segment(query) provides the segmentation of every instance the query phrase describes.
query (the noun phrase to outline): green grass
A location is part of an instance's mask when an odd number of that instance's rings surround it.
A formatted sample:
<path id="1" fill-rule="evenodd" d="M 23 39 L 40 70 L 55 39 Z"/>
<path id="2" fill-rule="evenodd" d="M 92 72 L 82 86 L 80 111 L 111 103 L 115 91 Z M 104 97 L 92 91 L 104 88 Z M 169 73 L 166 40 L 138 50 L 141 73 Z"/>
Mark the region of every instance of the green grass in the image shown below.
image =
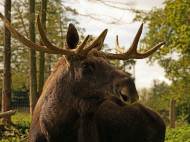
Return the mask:
<path id="1" fill-rule="evenodd" d="M 3 124 L 0 125 L 7 129 L 8 129 L 8 131 L 4 131 L 0 130 L 0 142 L 23 142 L 27 141 L 28 134 L 30 125 L 31 119 L 30 115 L 27 113 L 17 113 L 13 116 L 12 117 L 12 123 L 15 125 L 10 127 L 6 126 L 1 125 Z"/>
<path id="2" fill-rule="evenodd" d="M 31 120 L 31 118 L 30 114 L 26 113 L 16 113 L 16 115 L 12 116 L 12 122 L 17 126 L 14 126 L 18 129 L 21 129 L 23 132 L 28 129 L 29 129 Z"/>
<path id="3" fill-rule="evenodd" d="M 190 142 L 190 125 L 186 124 L 185 125 L 178 127 L 177 127 L 173 129 L 167 129 L 166 134 L 165 142 Z"/>

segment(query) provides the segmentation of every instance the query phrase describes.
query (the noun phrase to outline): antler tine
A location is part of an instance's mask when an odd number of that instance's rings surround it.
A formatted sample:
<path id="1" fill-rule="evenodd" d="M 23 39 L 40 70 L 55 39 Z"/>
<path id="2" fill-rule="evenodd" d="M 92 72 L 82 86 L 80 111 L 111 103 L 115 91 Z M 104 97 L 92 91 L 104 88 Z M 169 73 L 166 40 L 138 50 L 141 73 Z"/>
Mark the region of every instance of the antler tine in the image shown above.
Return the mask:
<path id="1" fill-rule="evenodd" d="M 162 46 L 165 42 L 164 40 L 163 42 L 161 42 L 156 45 L 152 48 L 144 53 L 137 53 L 138 55 L 139 56 L 135 59 L 142 59 L 147 57 L 154 53 L 154 52 Z"/>
<path id="2" fill-rule="evenodd" d="M 98 37 L 89 44 L 87 45 L 86 46 L 84 49 L 85 52 L 87 53 L 93 49 L 94 48 L 98 48 L 96 49 L 101 50 L 101 48 L 103 44 L 103 42 L 107 34 L 107 31 L 109 30 L 105 29 Z M 98 41 L 101 40 L 101 42 Z"/>
<path id="3" fill-rule="evenodd" d="M 84 48 L 89 38 L 89 34 L 88 36 L 86 36 L 82 43 L 78 46 L 76 50 L 78 54 L 81 54 L 83 52 L 83 48 Z"/>
<path id="4" fill-rule="evenodd" d="M 118 36 L 119 35 L 116 36 L 115 49 L 121 53 L 127 52 L 125 50 L 119 47 Z"/>
<path id="5" fill-rule="evenodd" d="M 108 31 L 109 30 L 105 29 L 100 36 L 101 38 L 102 36 L 100 43 L 98 47 L 95 48 L 100 51 L 102 49 L 104 41 Z"/>
<path id="6" fill-rule="evenodd" d="M 123 52 L 120 54 L 115 54 L 109 53 L 105 53 L 105 56 L 110 59 L 117 59 L 121 60 L 134 59 L 142 59 L 147 57 L 154 53 L 157 49 L 158 49 L 166 42 L 162 42 L 158 44 L 146 52 L 144 53 L 138 53 L 137 50 L 137 46 L 142 32 L 143 26 L 143 25 L 142 23 L 135 37 L 131 46 L 128 51 L 126 51 L 120 48 L 118 42 L 118 37 L 116 37 L 116 48 L 119 52 Z"/>
<path id="7" fill-rule="evenodd" d="M 85 52 L 85 50 L 83 49 L 85 46 L 88 40 L 89 36 L 89 34 L 78 47 L 74 49 L 62 49 L 58 48 L 52 44 L 51 44 L 47 38 L 45 33 L 42 27 L 39 16 L 38 14 L 37 20 L 37 24 L 38 28 L 41 38 L 42 41 L 46 47 L 50 49 L 56 54 L 56 53 L 58 54 L 73 55 L 84 55 L 89 52 Z"/>
<path id="8" fill-rule="evenodd" d="M 138 43 L 141 35 L 142 34 L 143 24 L 144 23 L 142 23 L 135 37 L 131 46 L 127 52 L 125 53 L 127 57 L 128 56 L 137 56 L 138 55 L 137 50 Z"/>
<path id="9" fill-rule="evenodd" d="M 0 13 L 0 17 L 3 21 L 5 25 L 17 38 L 17 39 L 25 45 L 34 50 L 35 50 L 47 53 L 51 53 L 51 51 L 44 46 L 39 45 L 29 40 L 22 35 L 15 29 L 14 28 L 9 22 L 2 14 L 3 13 Z"/>
<path id="10" fill-rule="evenodd" d="M 37 21 L 37 25 L 40 36 L 42 41 L 47 48 L 51 50 L 53 54 L 58 54 L 71 55 L 75 55 L 77 54 L 76 49 L 62 49 L 55 46 L 51 43 L 49 41 L 45 33 L 43 27 L 42 29 L 42 25 L 40 21 L 39 15 L 38 14 Z"/>
<path id="11" fill-rule="evenodd" d="M 55 50 L 58 48 L 56 47 L 50 43 L 48 39 L 47 38 L 41 23 L 40 20 L 39 14 L 37 17 L 37 25 L 38 29 L 41 39 L 44 44 L 45 46 L 46 44 L 46 47 L 50 49 Z"/>

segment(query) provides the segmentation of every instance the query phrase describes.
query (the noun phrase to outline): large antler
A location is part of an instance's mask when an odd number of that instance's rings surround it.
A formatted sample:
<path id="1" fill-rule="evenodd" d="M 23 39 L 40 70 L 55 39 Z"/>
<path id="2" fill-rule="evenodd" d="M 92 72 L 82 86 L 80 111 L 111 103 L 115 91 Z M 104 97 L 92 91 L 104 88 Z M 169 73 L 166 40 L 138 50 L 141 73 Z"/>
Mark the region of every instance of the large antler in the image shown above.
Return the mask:
<path id="1" fill-rule="evenodd" d="M 137 46 L 142 32 L 143 26 L 143 25 L 142 23 L 135 37 L 131 46 L 128 51 L 126 51 L 123 49 L 119 47 L 118 38 L 118 36 L 116 36 L 116 42 L 115 49 L 122 53 L 120 54 L 115 54 L 109 53 L 105 53 L 105 56 L 110 59 L 117 59 L 121 60 L 134 59 L 142 59 L 147 57 L 151 55 L 152 54 L 164 44 L 164 42 L 162 42 L 158 44 L 146 52 L 144 53 L 138 53 L 137 50 Z"/>
<path id="2" fill-rule="evenodd" d="M 107 29 L 104 30 L 95 40 L 91 42 L 87 45 L 86 44 L 89 37 L 89 35 L 85 38 L 81 44 L 74 49 L 64 49 L 58 48 L 52 44 L 51 44 L 47 38 L 43 29 L 38 15 L 37 20 L 37 24 L 39 32 L 40 33 L 41 39 L 45 46 L 42 46 L 35 43 L 26 38 L 17 31 L 8 21 L 0 12 L 0 17 L 3 21 L 5 25 L 17 38 L 17 39 L 25 45 L 34 50 L 35 50 L 46 53 L 56 54 L 73 55 L 85 55 L 94 48 L 96 47 L 101 48 L 99 47 L 103 45 L 102 44 L 103 41 L 100 42 L 98 41 L 104 39 L 107 33 Z M 73 27 L 74 27 L 71 23 L 68 28 Z"/>
<path id="3" fill-rule="evenodd" d="M 93 48 L 96 48 L 97 50 L 101 50 L 105 37 L 107 33 L 107 29 L 106 29 L 93 41 L 88 44 L 87 43 L 89 36 L 89 35 L 86 37 L 80 45 L 73 49 L 58 48 L 52 44 L 50 42 L 47 38 L 45 33 L 43 29 L 38 15 L 37 20 L 37 24 L 41 39 L 45 46 L 39 45 L 33 42 L 26 38 L 22 35 L 15 29 L 14 28 L 2 14 L 0 12 L 0 17 L 3 21 L 6 27 L 25 45 L 34 50 L 36 50 L 42 52 L 56 54 L 73 55 L 77 55 L 84 56 L 88 54 Z M 112 59 L 126 60 L 129 59 L 140 59 L 145 58 L 152 54 L 165 43 L 163 42 L 162 42 L 158 44 L 146 52 L 144 53 L 139 53 L 137 52 L 137 48 L 138 42 L 140 38 L 142 32 L 143 24 L 142 24 L 139 29 L 129 50 L 125 52 L 124 50 L 119 47 L 118 41 L 118 37 L 116 37 L 116 49 L 121 52 L 121 54 L 105 53 L 104 53 L 107 58 Z M 74 28 L 74 25 L 70 24 L 69 27 L 70 28 Z"/>

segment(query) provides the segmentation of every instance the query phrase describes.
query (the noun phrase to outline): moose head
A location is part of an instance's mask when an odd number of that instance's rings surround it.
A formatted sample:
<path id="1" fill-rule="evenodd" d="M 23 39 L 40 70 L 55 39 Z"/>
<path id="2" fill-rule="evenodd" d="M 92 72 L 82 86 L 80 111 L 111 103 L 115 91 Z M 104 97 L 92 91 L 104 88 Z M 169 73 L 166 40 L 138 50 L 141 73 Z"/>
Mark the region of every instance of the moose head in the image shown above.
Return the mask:
<path id="1" fill-rule="evenodd" d="M 110 65 L 107 59 L 116 59 L 120 60 L 135 59 L 140 59 L 145 58 L 154 53 L 157 49 L 163 45 L 163 41 L 145 53 L 138 53 L 137 50 L 138 41 L 142 32 L 143 25 L 141 25 L 129 50 L 121 54 L 107 53 L 101 51 L 105 37 L 107 33 L 107 29 L 102 32 L 95 40 L 87 44 L 89 36 L 84 39 L 80 45 L 78 45 L 79 41 L 79 35 L 74 25 L 70 24 L 67 33 L 65 47 L 63 48 L 59 48 L 55 46 L 48 40 L 40 22 L 39 15 L 37 19 L 37 26 L 44 46 L 34 43 L 23 36 L 10 24 L 4 16 L 0 12 L 0 17 L 3 21 L 6 27 L 25 45 L 34 50 L 46 53 L 65 55 L 57 63 L 54 70 L 51 74 L 46 82 L 41 95 L 34 110 L 29 137 L 29 141 L 74 141 L 77 139 L 82 142 L 92 141 L 98 141 L 96 125 L 93 117 L 97 109 L 104 101 L 109 100 L 120 106 L 137 101 L 139 97 L 138 96 L 134 82 L 127 74 L 120 71 Z M 118 43 L 116 41 L 116 48 L 120 49 Z"/>

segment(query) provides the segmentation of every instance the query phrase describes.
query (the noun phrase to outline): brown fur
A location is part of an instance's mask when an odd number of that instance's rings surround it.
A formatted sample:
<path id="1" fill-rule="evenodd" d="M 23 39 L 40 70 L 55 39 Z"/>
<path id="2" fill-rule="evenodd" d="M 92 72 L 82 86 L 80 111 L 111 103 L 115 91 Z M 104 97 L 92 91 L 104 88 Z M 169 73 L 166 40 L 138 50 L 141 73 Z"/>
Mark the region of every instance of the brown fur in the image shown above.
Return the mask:
<path id="1" fill-rule="evenodd" d="M 126 141 L 130 142 L 149 141 L 160 142 L 164 140 L 165 125 L 161 118 L 153 111 L 146 107 L 140 104 L 136 104 L 128 106 L 123 103 L 126 102 L 139 99 L 138 97 L 134 82 L 128 75 L 116 69 L 108 63 L 102 52 L 95 49 L 93 49 L 85 56 L 67 56 L 60 59 L 56 65 L 54 70 L 49 77 L 43 89 L 43 91 L 38 101 L 34 111 L 29 134 L 28 142 L 122 142 Z M 78 42 L 78 34 L 75 29 L 68 32 L 67 44 L 68 48 L 73 49 Z M 124 92 L 127 97 L 123 99 L 121 92 Z"/>
<path id="2" fill-rule="evenodd" d="M 38 18 L 37 19 L 38 27 L 44 46 L 37 45 L 23 37 L 17 30 L 13 28 L 3 15 L 0 12 L 0 17 L 11 32 L 24 44 L 32 49 L 42 52 L 58 54 L 63 54 L 67 55 L 59 60 L 54 70 L 46 82 L 41 95 L 34 110 L 28 140 L 30 142 L 127 142 L 160 142 L 164 141 L 165 129 L 165 124 L 158 114 L 157 114 L 152 110 L 138 103 L 128 106 L 124 104 L 127 102 L 132 103 L 138 99 L 138 97 L 134 82 L 129 76 L 111 66 L 105 58 L 125 60 L 132 58 L 145 58 L 157 50 L 164 42 L 159 44 L 143 54 L 137 52 L 136 47 L 141 34 L 143 25 L 141 25 L 134 40 L 133 44 L 127 52 L 123 54 L 117 54 L 104 53 L 100 51 L 108 30 L 104 30 L 99 37 L 89 44 L 85 45 L 89 36 L 87 36 L 80 46 L 77 46 L 79 40 L 79 36 L 75 27 L 71 23 L 69 26 L 66 39 L 65 49 L 60 49 L 52 45 L 47 39 Z"/>
<path id="3" fill-rule="evenodd" d="M 30 131 L 29 141 L 36 141 L 36 137 L 39 139 L 38 137 L 45 137 L 51 141 L 57 140 L 72 141 L 76 137 L 77 139 L 77 132 L 79 128 L 80 137 L 82 132 L 90 126 L 89 131 L 92 130 L 94 131 L 96 126 L 94 122 L 94 114 L 103 101 L 107 100 L 110 96 L 114 95 L 118 85 L 122 85 L 128 87 L 130 92 L 132 91 L 131 95 L 137 95 L 135 87 L 133 82 L 128 75 L 117 70 L 108 63 L 104 58 L 102 54 L 95 50 L 94 50 L 86 57 L 73 57 L 71 61 L 68 62 L 66 58 L 64 57 L 58 62 L 54 70 L 48 79 L 44 87 L 43 92 L 38 102 L 34 111 L 33 118 Z M 80 128 L 79 124 L 86 124 L 89 118 L 89 126 L 84 125 L 85 129 Z M 75 133 L 74 137 L 70 137 L 65 134 L 73 132 L 71 133 Z M 90 67 L 84 68 L 82 66 L 87 63 Z M 122 84 L 117 84 L 118 80 L 123 80 Z M 119 103 L 119 98 L 110 97 L 116 99 Z M 94 68 L 92 74 L 91 67 Z M 129 87 L 130 83 L 133 87 Z M 85 136 L 87 132 L 83 132 Z M 71 138 L 72 140 L 66 140 Z M 82 119 L 86 119 L 85 121 Z M 62 138 L 60 137 L 65 136 Z"/>
<path id="4" fill-rule="evenodd" d="M 100 99 L 104 93 L 111 94 L 115 94 L 113 85 L 118 86 L 117 82 L 125 82 L 124 86 L 132 89 L 128 90 L 135 94 L 135 87 L 130 77 L 114 68 L 102 57 L 98 57 L 90 54 L 86 59 L 77 58 L 74 62 L 68 63 L 65 57 L 61 58 L 54 70 L 48 79 L 45 85 L 41 96 L 35 109 L 31 126 L 29 138 L 29 142 L 38 141 L 47 141 L 56 142 L 61 141 L 68 142 L 72 142 L 80 140 L 82 142 L 88 141 L 117 142 L 124 141 L 135 142 L 141 139 L 141 141 L 164 141 L 165 125 L 161 118 L 154 112 L 148 108 L 140 104 L 136 104 L 129 106 L 119 106 L 114 103 Z M 83 79 L 83 71 L 81 67 L 81 62 L 88 62 L 95 63 L 97 69 L 94 75 Z M 101 106 L 98 110 L 99 104 Z M 98 112 L 96 114 L 97 108 Z"/>
<path id="5" fill-rule="evenodd" d="M 96 114 L 96 118 L 98 130 L 99 134 L 100 142 L 164 142 L 165 136 L 165 124 L 164 122 L 159 115 L 149 108 L 139 103 L 136 103 L 132 105 L 124 107 L 121 107 L 109 101 L 105 101 L 101 106 Z"/>

